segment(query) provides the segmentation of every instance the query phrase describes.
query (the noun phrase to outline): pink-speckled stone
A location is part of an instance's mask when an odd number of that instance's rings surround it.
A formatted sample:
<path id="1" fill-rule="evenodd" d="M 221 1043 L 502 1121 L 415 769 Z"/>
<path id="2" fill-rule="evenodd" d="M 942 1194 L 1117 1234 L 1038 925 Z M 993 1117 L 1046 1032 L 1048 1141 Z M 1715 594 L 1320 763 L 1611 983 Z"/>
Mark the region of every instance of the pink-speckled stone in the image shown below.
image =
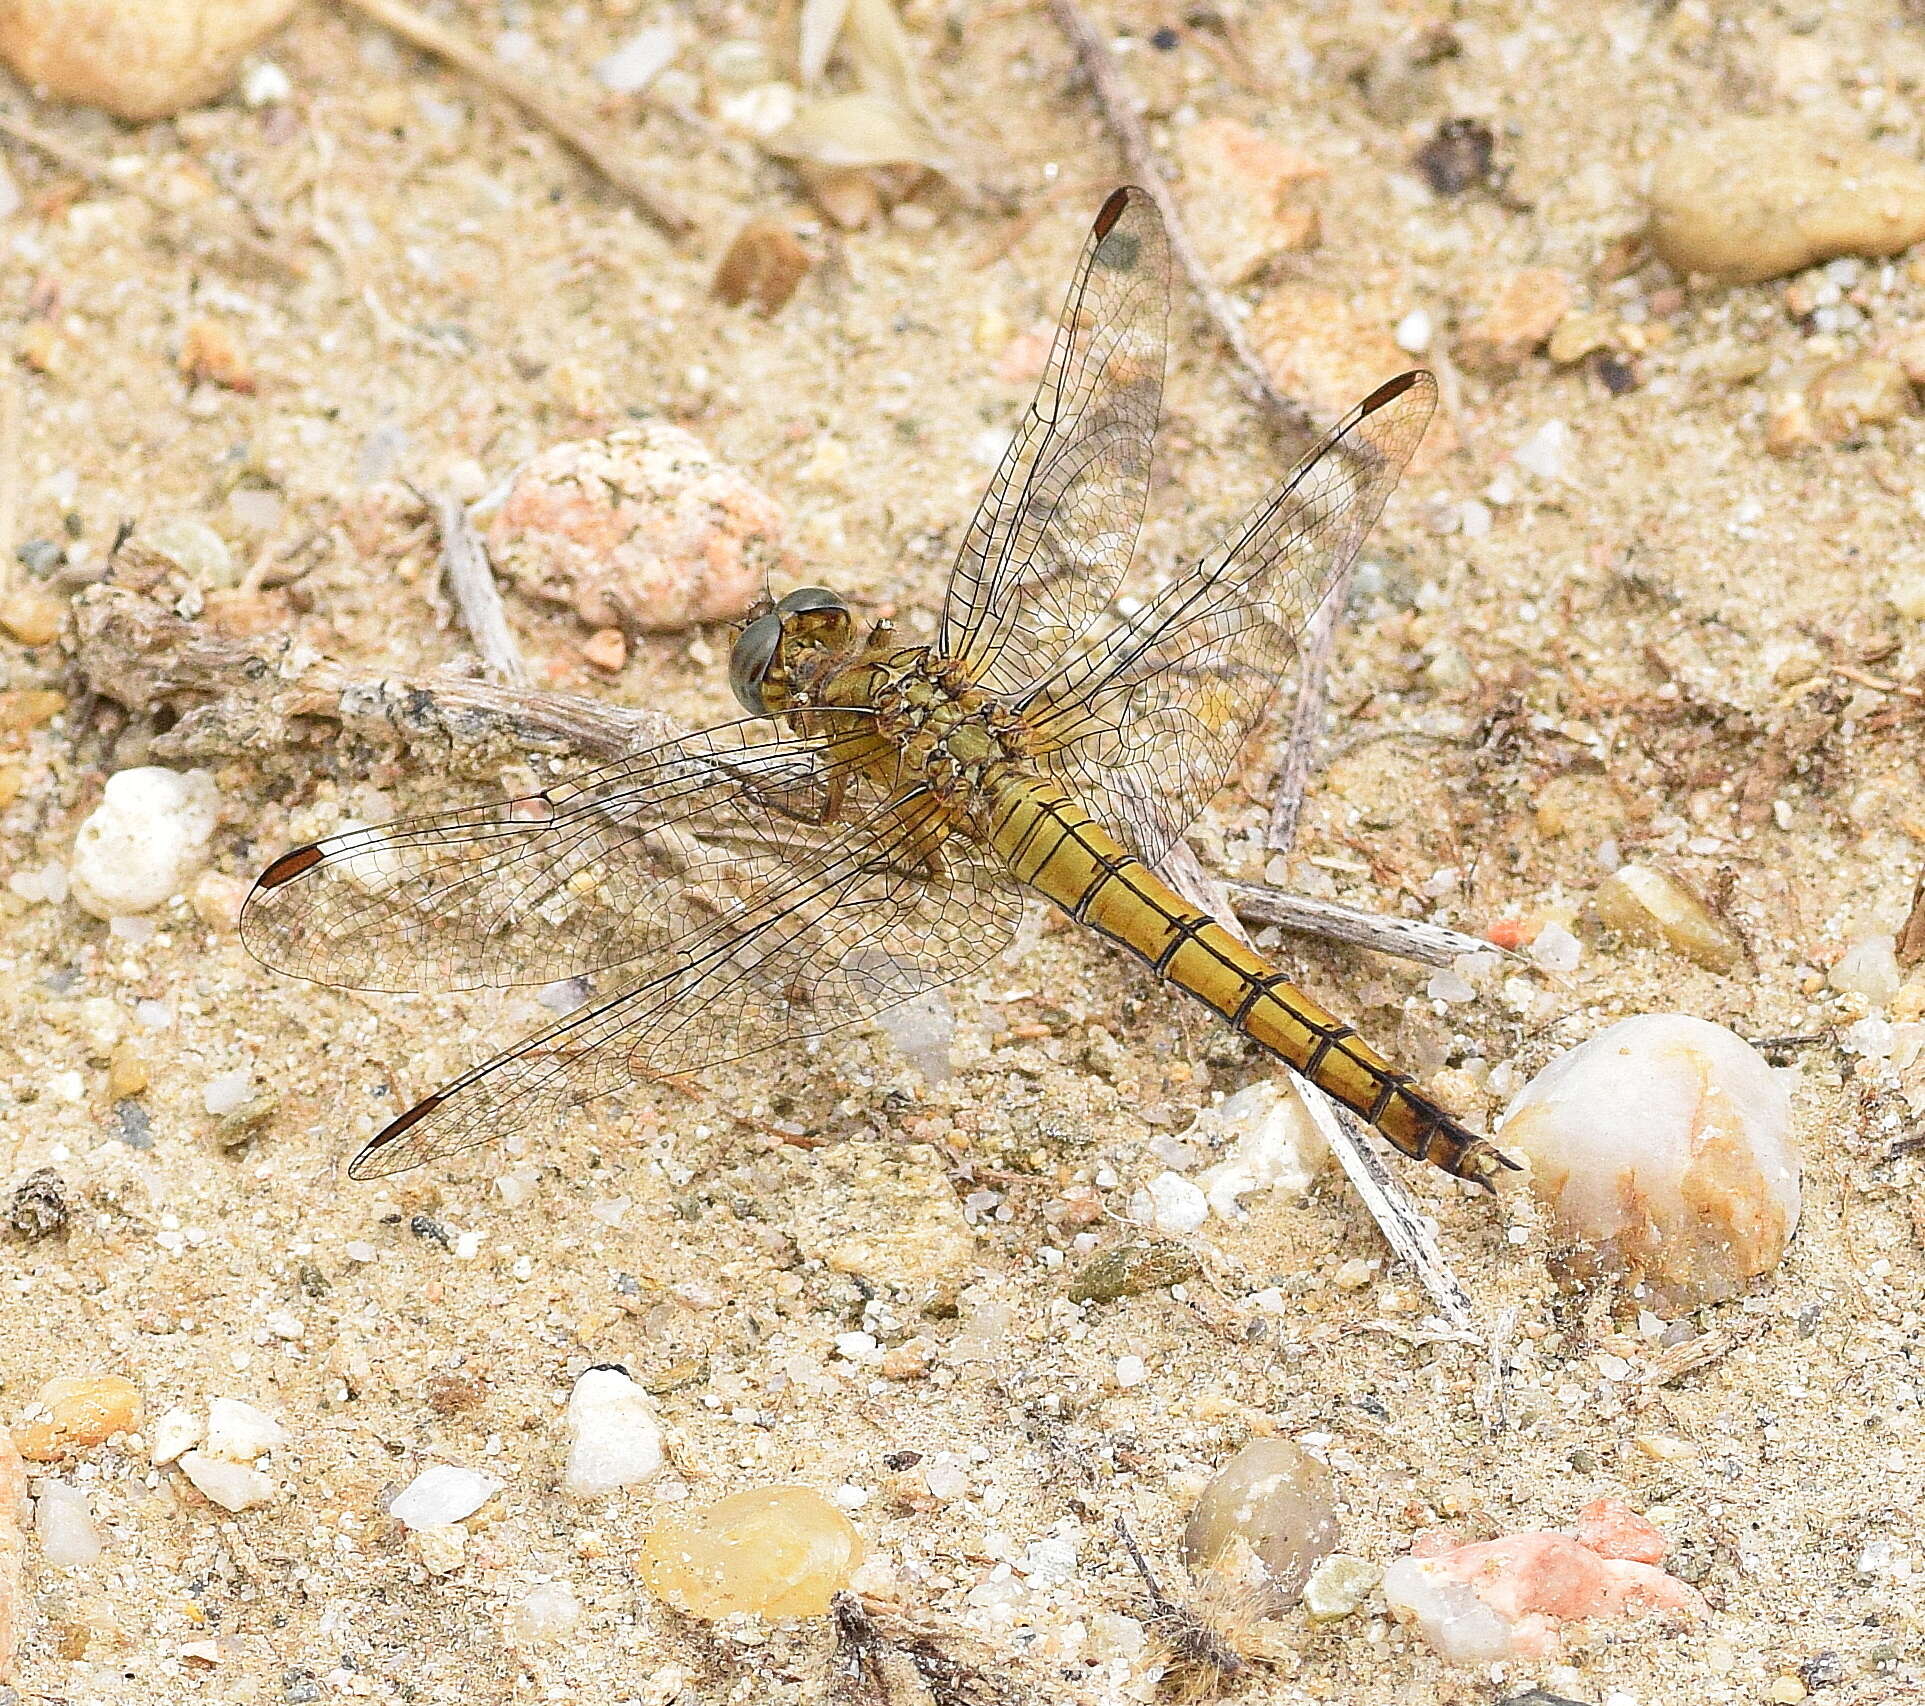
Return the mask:
<path id="1" fill-rule="evenodd" d="M 1385 1572 L 1383 1591 L 1393 1611 L 1417 1623 L 1430 1647 L 1452 1663 L 1483 1664 L 1509 1658 L 1541 1659 L 1557 1654 L 1565 1626 L 1578 1622 L 1627 1621 L 1658 1615 L 1676 1622 L 1695 1622 L 1709 1613 L 1698 1591 L 1657 1567 L 1666 1545 L 1657 1529 L 1618 1502 L 1607 1498 L 1583 1508 L 1576 1537 L 1553 1531 L 1534 1531 L 1458 1546 L 1447 1536 L 1422 1536 L 1406 1557 L 1394 1561 Z"/>
<path id="2" fill-rule="evenodd" d="M 521 470 L 488 524 L 487 543 L 495 567 L 526 593 L 570 606 L 590 628 L 666 631 L 741 617 L 770 574 L 786 567 L 784 512 L 774 501 L 685 430 L 653 422 L 598 439 L 563 442 L 538 455 Z"/>

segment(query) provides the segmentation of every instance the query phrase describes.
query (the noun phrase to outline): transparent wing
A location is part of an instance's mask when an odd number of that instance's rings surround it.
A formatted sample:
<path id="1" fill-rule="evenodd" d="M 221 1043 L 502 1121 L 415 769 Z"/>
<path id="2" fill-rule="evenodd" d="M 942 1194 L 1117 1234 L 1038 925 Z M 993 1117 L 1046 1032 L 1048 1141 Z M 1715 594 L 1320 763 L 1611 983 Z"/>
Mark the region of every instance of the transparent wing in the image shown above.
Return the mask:
<path id="1" fill-rule="evenodd" d="M 619 993 L 549 1027 L 430 1096 L 377 1135 L 350 1166 L 355 1178 L 382 1176 L 446 1156 L 533 1123 L 550 1122 L 572 1105 L 636 1078 L 684 1074 L 823 1033 L 970 974 L 1007 945 L 1021 916 L 1022 898 L 999 865 L 982 860 L 963 836 L 946 837 L 944 821 L 924 794 L 912 794 L 829 836 L 805 856 L 783 860 L 764 847 L 745 873 L 736 905 L 651 952 Z"/>
<path id="2" fill-rule="evenodd" d="M 723 916 L 757 886 L 814 854 L 833 834 L 835 816 L 874 808 L 874 793 L 852 768 L 853 752 L 802 739 L 751 739 L 767 723 L 738 723 L 691 734 L 531 796 L 349 831 L 282 855 L 261 875 L 243 910 L 240 933 L 251 953 L 275 970 L 336 985 L 377 990 L 447 990 L 553 982 L 641 960 Z"/>
<path id="3" fill-rule="evenodd" d="M 1413 371 L 1387 382 L 1356 408 L 1294 471 L 1282 488 L 1253 507 L 1218 549 L 1178 576 L 1127 622 L 1060 666 L 1023 706 L 1042 745 L 1038 760 L 1144 859 L 1156 861 L 1221 788 L 1245 739 L 1261 719 L 1296 652 L 1298 636 L 1354 557 L 1420 440 L 1434 407 L 1437 387 L 1430 373 Z"/>
<path id="4" fill-rule="evenodd" d="M 1029 412 L 988 488 L 961 547 L 945 600 L 937 651 L 965 661 L 973 680 L 996 693 L 1017 693 L 1041 678 L 1105 610 L 1128 566 L 1147 497 L 1151 451 L 1163 383 L 1170 268 L 1169 242 L 1154 204 L 1140 188 L 1113 192 L 1096 219 L 1062 311 L 1049 363 Z"/>

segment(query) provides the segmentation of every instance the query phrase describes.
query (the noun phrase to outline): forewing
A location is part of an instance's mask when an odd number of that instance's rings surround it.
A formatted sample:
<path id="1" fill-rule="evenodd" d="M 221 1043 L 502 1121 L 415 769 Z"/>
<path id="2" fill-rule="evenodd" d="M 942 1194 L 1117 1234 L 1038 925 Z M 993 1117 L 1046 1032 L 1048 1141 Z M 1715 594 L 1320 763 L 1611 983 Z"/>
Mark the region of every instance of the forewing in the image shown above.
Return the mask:
<path id="1" fill-rule="evenodd" d="M 1297 467 L 1283 487 L 1250 510 L 1219 548 L 1173 580 L 1131 619 L 1083 654 L 1065 662 L 1024 706 L 1045 747 L 1038 760 L 1144 859 L 1154 862 L 1163 854 L 1222 786 L 1244 741 L 1263 716 L 1296 651 L 1298 636 L 1352 561 L 1421 438 L 1435 404 L 1435 380 L 1422 371 L 1405 374 L 1376 390 Z"/>
<path id="2" fill-rule="evenodd" d="M 403 1170 L 556 1117 L 574 1104 L 635 1079 L 679 1075 L 821 1034 L 968 975 L 1007 945 L 1021 916 L 1022 898 L 1003 870 L 959 836 L 943 841 L 939 815 L 924 795 L 884 806 L 867 822 L 844 826 L 806 857 L 779 868 L 763 867 L 735 907 L 648 959 L 625 990 L 545 1029 L 417 1105 L 369 1143 L 349 1169 L 360 1179 Z"/>
<path id="3" fill-rule="evenodd" d="M 327 983 L 368 989 L 434 991 L 553 982 L 642 960 L 712 924 L 750 891 L 812 856 L 830 831 L 837 786 L 860 789 L 847 755 L 811 740 L 748 738 L 767 723 L 743 723 L 695 733 L 527 797 L 348 831 L 281 856 L 261 875 L 242 912 L 241 934 L 248 949 L 273 969 Z"/>
<path id="4" fill-rule="evenodd" d="M 1105 610 L 1128 566 L 1147 497 L 1151 453 L 1164 375 L 1170 268 L 1169 243 L 1156 205 L 1143 190 L 1128 187 L 1112 194 L 1097 217 L 1070 287 L 1048 364 L 1028 413 L 988 488 L 961 548 L 945 599 L 938 652 L 965 660 L 975 681 L 994 692 L 1017 693 L 1041 678 Z"/>

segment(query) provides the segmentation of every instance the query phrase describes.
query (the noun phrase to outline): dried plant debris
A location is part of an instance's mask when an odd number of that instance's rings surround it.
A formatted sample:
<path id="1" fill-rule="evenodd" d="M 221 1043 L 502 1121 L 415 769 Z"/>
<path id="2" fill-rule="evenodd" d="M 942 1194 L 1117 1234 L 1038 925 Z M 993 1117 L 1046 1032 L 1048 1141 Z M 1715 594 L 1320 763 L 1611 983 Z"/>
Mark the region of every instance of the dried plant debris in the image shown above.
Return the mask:
<path id="1" fill-rule="evenodd" d="M 829 1613 L 834 1642 L 828 1663 L 828 1706 L 1028 1706 L 1030 1695 L 988 1669 L 955 1656 L 953 1641 L 921 1622 L 912 1627 L 877 1603 L 847 1591 L 836 1594 Z"/>
<path id="2" fill-rule="evenodd" d="M 852 227 L 867 223 L 887 204 L 913 195 L 924 172 L 938 174 L 973 194 L 921 91 L 915 71 L 913 42 L 889 0 L 802 0 L 796 25 L 796 67 L 807 98 L 791 120 L 764 140 L 768 152 L 793 164 L 810 195 L 837 224 Z M 854 88 L 831 89 L 827 82 L 837 69 Z"/>
<path id="3" fill-rule="evenodd" d="M 1179 1600 L 1165 1591 L 1124 1519 L 1117 1519 L 1116 1530 L 1143 1584 L 1147 1601 L 1146 1630 L 1162 1654 L 1164 1688 L 1186 1704 L 1215 1699 L 1257 1667 L 1286 1657 L 1269 1639 L 1263 1625 L 1274 1604 L 1268 1582 L 1259 1575 L 1246 1577 L 1234 1568 L 1205 1571 L 1198 1582 L 1199 1592 L 1189 1600 Z"/>
<path id="4" fill-rule="evenodd" d="M 64 1229 L 68 1222 L 70 1211 L 64 1180 L 53 1168 L 40 1168 L 27 1176 L 14 1190 L 8 1209 L 8 1224 L 28 1241 L 46 1238 Z"/>

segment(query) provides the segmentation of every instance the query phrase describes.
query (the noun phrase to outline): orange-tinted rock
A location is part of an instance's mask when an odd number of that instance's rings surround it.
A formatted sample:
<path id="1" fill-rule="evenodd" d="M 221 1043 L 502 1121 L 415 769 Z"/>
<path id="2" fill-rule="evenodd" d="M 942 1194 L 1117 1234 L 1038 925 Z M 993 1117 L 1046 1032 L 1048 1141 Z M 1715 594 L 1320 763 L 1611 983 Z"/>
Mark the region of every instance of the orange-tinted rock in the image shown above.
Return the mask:
<path id="1" fill-rule="evenodd" d="M 862 1557 L 862 1539 L 848 1518 L 817 1491 L 800 1486 L 775 1486 L 738 1492 L 700 1510 L 663 1516 L 643 1538 L 640 1571 L 650 1590 L 686 1615 L 707 1620 L 739 1612 L 773 1618 L 822 1616 L 853 1574 Z"/>

